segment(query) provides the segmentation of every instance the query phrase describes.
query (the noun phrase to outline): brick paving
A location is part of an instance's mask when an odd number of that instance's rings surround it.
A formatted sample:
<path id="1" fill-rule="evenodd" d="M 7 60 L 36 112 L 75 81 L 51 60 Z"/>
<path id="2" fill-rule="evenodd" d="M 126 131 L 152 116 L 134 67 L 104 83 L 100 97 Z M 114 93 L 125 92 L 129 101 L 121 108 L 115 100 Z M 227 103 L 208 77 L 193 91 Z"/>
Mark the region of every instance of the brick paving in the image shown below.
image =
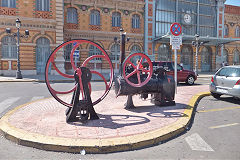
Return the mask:
<path id="1" fill-rule="evenodd" d="M 106 98 L 94 107 L 100 118 L 99 120 L 90 120 L 84 124 L 79 122 L 70 123 L 66 123 L 66 118 L 65 113 L 66 107 L 60 104 L 54 98 L 45 99 L 37 101 L 24 105 L 13 112 L 8 118 L 8 123 L 15 128 L 26 131 L 29 133 L 36 133 L 44 136 L 59 137 L 77 139 L 100 139 L 121 137 L 135 135 L 145 133 L 171 125 L 180 118 L 184 116 L 184 112 L 191 98 L 198 93 L 203 92 L 208 92 L 209 90 L 207 85 L 196 85 L 194 86 L 183 86 L 179 87 L 175 98 L 176 104 L 175 106 L 160 107 L 152 105 L 149 100 L 143 102 L 138 96 L 134 96 L 133 99 L 134 104 L 137 108 L 128 110 L 124 109 L 124 104 L 126 103 L 127 97 L 123 96 L 116 98 L 114 92 L 110 91 Z M 92 92 L 92 97 L 100 97 L 101 91 Z M 71 99 L 71 95 L 62 98 Z"/>

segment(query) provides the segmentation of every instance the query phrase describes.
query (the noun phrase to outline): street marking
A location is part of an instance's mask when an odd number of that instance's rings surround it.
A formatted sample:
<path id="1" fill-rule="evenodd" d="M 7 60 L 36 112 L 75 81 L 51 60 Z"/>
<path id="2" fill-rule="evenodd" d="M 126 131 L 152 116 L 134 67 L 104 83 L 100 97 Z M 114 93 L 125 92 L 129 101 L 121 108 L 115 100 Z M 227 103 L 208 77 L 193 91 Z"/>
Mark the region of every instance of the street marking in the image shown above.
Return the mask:
<path id="1" fill-rule="evenodd" d="M 45 98 L 43 97 L 45 96 L 34 96 L 36 97 L 31 97 L 33 98 L 29 101 L 35 101 L 41 99 Z"/>
<path id="2" fill-rule="evenodd" d="M 192 150 L 201 151 L 214 151 L 200 136 L 196 133 L 193 134 L 185 138 L 186 141 Z"/>
<path id="3" fill-rule="evenodd" d="M 236 109 L 240 109 L 240 106 L 235 106 L 237 107 L 228 107 L 216 109 L 205 110 L 199 111 L 197 112 L 211 112 L 218 111 L 229 110 Z"/>
<path id="4" fill-rule="evenodd" d="M 6 109 L 9 107 L 15 102 L 21 98 L 19 97 L 15 97 L 13 98 L 9 98 L 5 100 L 0 103 L 0 113 L 1 113 Z"/>
<path id="5" fill-rule="evenodd" d="M 240 123 L 232 123 L 234 124 L 229 124 L 216 126 L 208 127 L 212 129 L 213 129 L 226 127 L 238 125 Z"/>

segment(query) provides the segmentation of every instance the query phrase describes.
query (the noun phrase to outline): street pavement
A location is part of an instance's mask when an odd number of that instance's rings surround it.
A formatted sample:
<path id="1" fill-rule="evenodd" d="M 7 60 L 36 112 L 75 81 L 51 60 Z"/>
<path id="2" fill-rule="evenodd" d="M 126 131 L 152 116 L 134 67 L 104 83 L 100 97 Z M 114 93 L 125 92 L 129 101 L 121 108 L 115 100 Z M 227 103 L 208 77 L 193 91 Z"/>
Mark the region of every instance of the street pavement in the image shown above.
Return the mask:
<path id="1" fill-rule="evenodd" d="M 126 101 L 126 96 L 116 98 L 112 90 L 107 97 L 103 101 L 96 105 L 95 109 L 101 120 L 89 121 L 86 123 L 66 123 L 65 108 L 52 98 L 38 100 L 17 107 L 3 116 L 0 121 L 1 125 L 0 129 L 4 134 L 6 138 L 18 144 L 37 148 L 45 150 L 72 152 L 79 152 L 83 150 L 88 153 L 106 153 L 120 151 L 132 150 L 155 145 L 166 141 L 187 130 L 191 123 L 192 117 L 196 103 L 204 96 L 209 95 L 208 89 L 207 85 L 197 85 L 193 86 L 185 86 L 179 87 L 175 98 L 176 106 L 161 107 L 155 106 L 148 101 L 141 101 L 138 96 L 134 96 L 133 102 L 137 108 L 127 110 L 123 108 Z M 23 77 L 22 81 L 44 81 L 44 76 L 30 76 L 27 78 Z M 15 77 L 1 77 L 2 81 L 16 82 Z M 201 74 L 198 76 L 204 78 L 211 77 L 212 74 Z M 92 93 L 92 97 L 98 97 L 101 93 L 98 91 Z M 64 100 L 71 99 L 70 95 L 64 97 Z M 64 79 L 57 79 L 55 76 L 55 81 L 64 81 Z"/>

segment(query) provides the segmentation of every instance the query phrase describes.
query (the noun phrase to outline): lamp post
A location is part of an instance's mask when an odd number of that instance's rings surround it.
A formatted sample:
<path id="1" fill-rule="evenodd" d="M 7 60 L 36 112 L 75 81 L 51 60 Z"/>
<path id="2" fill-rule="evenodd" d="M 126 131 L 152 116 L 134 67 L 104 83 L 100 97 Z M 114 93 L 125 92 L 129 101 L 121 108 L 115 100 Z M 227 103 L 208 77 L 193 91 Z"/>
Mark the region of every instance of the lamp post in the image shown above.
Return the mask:
<path id="1" fill-rule="evenodd" d="M 199 42 L 199 35 L 197 34 L 195 34 L 195 41 L 192 41 L 192 45 L 196 48 L 196 53 L 195 54 L 196 60 L 195 67 L 194 71 L 197 76 L 198 74 L 198 54 L 200 46 L 203 45 L 203 42 Z"/>
<path id="2" fill-rule="evenodd" d="M 23 35 L 20 34 L 21 22 L 18 17 L 16 20 L 16 23 L 17 33 L 15 33 L 11 34 L 11 30 L 10 28 L 6 28 L 6 32 L 10 35 L 15 36 L 13 37 L 17 37 L 17 68 L 16 75 L 16 79 L 22 79 L 22 76 L 20 68 L 20 47 L 19 42 L 20 44 L 20 38 L 24 37 L 28 37 L 29 35 L 29 31 L 27 30 L 25 30 L 25 34 Z"/>

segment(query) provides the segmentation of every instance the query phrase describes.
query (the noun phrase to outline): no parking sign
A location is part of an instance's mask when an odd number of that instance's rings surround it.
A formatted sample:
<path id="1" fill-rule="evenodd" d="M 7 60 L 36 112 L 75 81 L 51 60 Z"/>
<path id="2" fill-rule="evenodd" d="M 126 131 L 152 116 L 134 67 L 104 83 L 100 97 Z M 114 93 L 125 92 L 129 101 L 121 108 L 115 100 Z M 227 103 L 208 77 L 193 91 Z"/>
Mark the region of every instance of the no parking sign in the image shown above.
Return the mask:
<path id="1" fill-rule="evenodd" d="M 178 23 L 173 23 L 170 28 L 171 33 L 175 36 L 179 36 L 182 32 L 182 28 L 180 24 Z"/>

